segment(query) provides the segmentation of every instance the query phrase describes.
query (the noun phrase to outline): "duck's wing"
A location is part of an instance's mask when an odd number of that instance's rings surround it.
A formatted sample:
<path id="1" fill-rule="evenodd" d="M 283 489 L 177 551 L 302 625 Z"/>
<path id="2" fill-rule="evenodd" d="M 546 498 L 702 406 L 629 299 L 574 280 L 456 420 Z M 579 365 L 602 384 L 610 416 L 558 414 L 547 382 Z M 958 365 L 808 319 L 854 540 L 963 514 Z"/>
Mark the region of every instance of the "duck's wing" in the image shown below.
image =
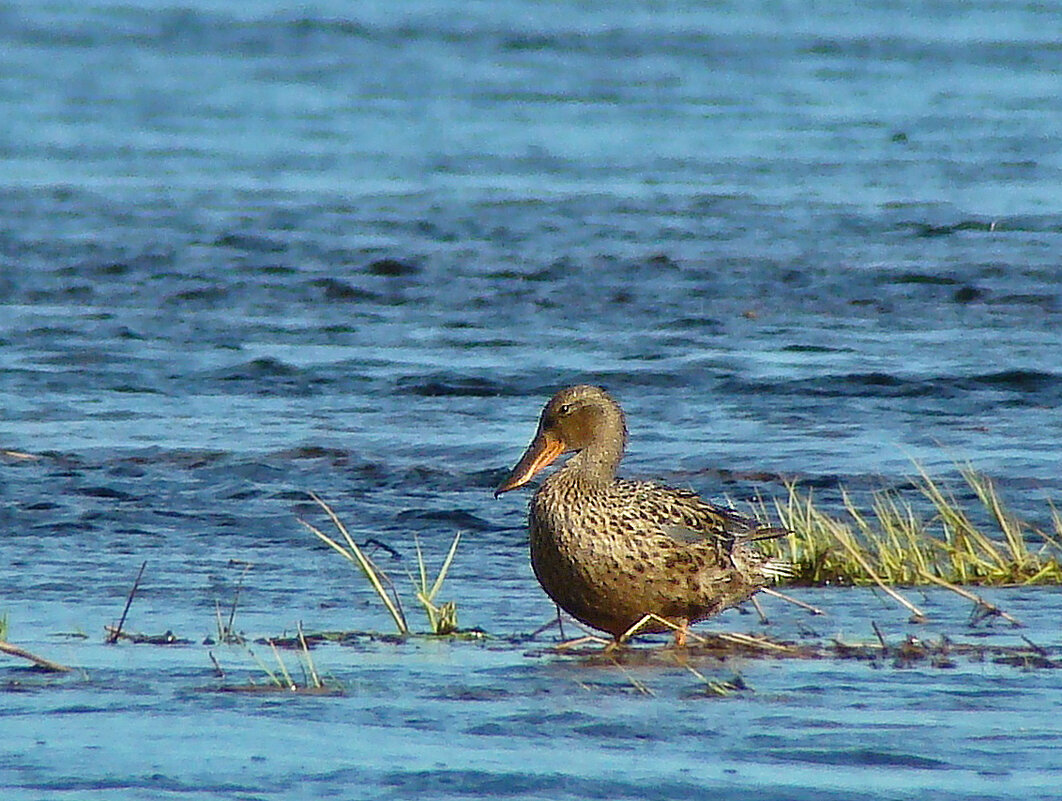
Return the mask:
<path id="1" fill-rule="evenodd" d="M 728 520 L 721 528 L 710 527 L 707 531 L 703 528 L 695 528 L 680 524 L 665 524 L 659 527 L 662 532 L 675 541 L 686 544 L 693 544 L 703 541 L 708 538 L 723 538 L 731 541 L 752 542 L 781 538 L 791 533 L 786 529 L 775 526 L 763 525 L 753 521 L 747 521 L 739 527 L 732 526 Z"/>
<path id="2" fill-rule="evenodd" d="M 694 495 L 694 503 L 698 511 L 707 519 L 711 521 L 710 526 L 718 525 L 724 532 L 744 541 L 756 541 L 780 538 L 790 533 L 787 529 L 782 527 L 767 525 L 752 517 L 742 514 L 730 507 L 711 504 Z"/>
<path id="3" fill-rule="evenodd" d="M 679 543 L 694 544 L 708 540 L 723 540 L 732 544 L 737 541 L 747 542 L 778 538 L 791 533 L 784 528 L 766 525 L 729 507 L 709 503 L 692 491 L 668 487 L 648 482 L 622 482 L 623 488 L 632 498 L 657 530 Z"/>

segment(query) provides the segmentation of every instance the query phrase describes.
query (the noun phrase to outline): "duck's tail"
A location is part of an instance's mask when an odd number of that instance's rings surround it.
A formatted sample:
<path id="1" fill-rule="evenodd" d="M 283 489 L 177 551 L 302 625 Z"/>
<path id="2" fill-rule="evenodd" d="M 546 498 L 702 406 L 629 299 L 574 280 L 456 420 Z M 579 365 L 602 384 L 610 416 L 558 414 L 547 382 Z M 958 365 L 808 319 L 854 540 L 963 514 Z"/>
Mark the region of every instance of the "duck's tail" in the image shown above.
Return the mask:
<path id="1" fill-rule="evenodd" d="M 761 574 L 770 581 L 781 581 L 791 579 L 795 574 L 794 565 L 786 559 L 772 556 L 764 558 L 759 567 Z M 772 526 L 763 526 L 751 533 L 746 542 L 754 542 L 781 538 L 792 533 L 785 528 Z"/>
<path id="2" fill-rule="evenodd" d="M 769 557 L 762 562 L 759 567 L 761 574 L 766 578 L 772 581 L 777 581 L 786 580 L 792 578 L 795 573 L 794 565 L 787 560 L 775 557 Z"/>

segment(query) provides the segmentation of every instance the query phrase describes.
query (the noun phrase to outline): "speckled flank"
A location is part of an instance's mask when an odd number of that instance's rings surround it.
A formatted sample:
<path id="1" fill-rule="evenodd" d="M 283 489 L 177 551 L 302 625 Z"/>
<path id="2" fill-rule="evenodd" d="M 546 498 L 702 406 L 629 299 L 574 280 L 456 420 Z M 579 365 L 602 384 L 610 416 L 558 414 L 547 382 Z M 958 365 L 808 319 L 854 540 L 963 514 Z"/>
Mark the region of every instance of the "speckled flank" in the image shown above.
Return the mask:
<path id="1" fill-rule="evenodd" d="M 650 612 L 677 625 L 701 620 L 744 601 L 786 569 L 782 562 L 766 559 L 751 543 L 752 538 L 783 534 L 727 509 L 709 504 L 691 492 L 651 483 L 616 479 L 616 472 L 626 444 L 626 428 L 622 410 L 602 388 L 579 385 L 561 391 L 545 406 L 532 451 L 543 438 L 564 441 L 566 451 L 575 451 L 566 464 L 546 479 L 532 499 L 529 513 L 531 560 L 536 576 L 549 596 L 571 615 L 590 626 L 619 636 Z M 642 631 L 665 631 L 663 624 L 647 625 Z M 508 479 L 500 489 L 517 487 Z"/>

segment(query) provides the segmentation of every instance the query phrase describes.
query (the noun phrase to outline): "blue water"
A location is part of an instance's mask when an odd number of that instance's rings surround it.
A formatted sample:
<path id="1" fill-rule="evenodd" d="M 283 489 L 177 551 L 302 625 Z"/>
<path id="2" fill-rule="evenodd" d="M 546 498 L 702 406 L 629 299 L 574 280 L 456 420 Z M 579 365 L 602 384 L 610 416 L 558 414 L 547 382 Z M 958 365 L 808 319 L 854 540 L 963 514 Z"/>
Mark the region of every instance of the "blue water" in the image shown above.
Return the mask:
<path id="1" fill-rule="evenodd" d="M 1057 453 L 1062 424 L 1062 159 L 1057 143 L 1062 124 L 1062 14 L 1050 4 L 976 2 L 886 3 L 574 3 L 188 3 L 7 3 L 0 5 L 0 504 L 0 604 L 12 641 L 83 668 L 76 678 L 42 679 L 6 658 L 0 664 L 0 783 L 7 798 L 575 797 L 868 798 L 1054 798 L 1061 770 L 1054 672 L 963 662 L 956 670 L 903 670 L 829 661 L 699 666 L 720 679 L 738 670 L 754 690 L 717 702 L 696 697 L 698 681 L 684 669 L 644 668 L 637 674 L 657 695 L 640 695 L 625 673 L 542 652 L 552 635 L 517 643 L 554 612 L 527 567 L 522 498 L 492 499 L 490 491 L 525 446 L 544 400 L 568 382 L 602 382 L 622 401 L 631 425 L 627 475 L 656 477 L 738 502 L 781 494 L 787 477 L 813 485 L 824 500 L 904 483 L 914 459 L 945 480 L 965 461 L 994 476 L 1013 509 L 1046 527 L 1062 487 Z M 319 628 L 387 630 L 389 621 L 348 566 L 313 540 L 296 518 L 328 524 L 305 496 L 312 489 L 330 500 L 357 536 L 379 538 L 406 557 L 385 562 L 401 585 L 418 535 L 435 565 L 458 529 L 466 533 L 443 595 L 457 602 L 461 625 L 492 633 L 489 643 L 321 645 L 316 660 L 347 689 L 343 698 L 220 696 L 204 640 L 247 564 L 237 622 L 251 638 Z M 871 620 L 894 636 L 970 636 L 964 603 L 928 593 L 939 613 L 924 630 L 868 592 L 811 591 L 827 622 L 767 600 L 771 626 L 732 612 L 705 627 L 874 641 Z M 1058 647 L 1059 594 L 1046 588 L 994 595 L 1044 647 Z M 168 648 L 100 644 L 144 559 L 149 563 L 128 626 L 154 634 L 170 629 L 195 644 Z M 263 677 L 244 649 L 215 653 L 231 674 Z M 986 638 L 1019 641 L 997 625 Z"/>

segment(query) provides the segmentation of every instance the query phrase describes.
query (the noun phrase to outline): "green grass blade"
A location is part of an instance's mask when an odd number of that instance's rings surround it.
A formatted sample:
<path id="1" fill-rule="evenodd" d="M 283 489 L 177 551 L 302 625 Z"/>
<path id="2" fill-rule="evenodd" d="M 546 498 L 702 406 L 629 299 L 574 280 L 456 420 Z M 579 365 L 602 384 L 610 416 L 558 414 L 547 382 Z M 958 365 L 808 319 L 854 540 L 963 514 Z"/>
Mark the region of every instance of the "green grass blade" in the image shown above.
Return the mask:
<path id="1" fill-rule="evenodd" d="M 428 595 L 429 599 L 433 600 L 440 589 L 445 579 L 449 569 L 453 561 L 461 536 L 460 532 L 457 532 L 453 540 L 443 563 Z"/>
<path id="2" fill-rule="evenodd" d="M 306 521 L 300 519 L 300 522 L 316 535 L 320 539 L 350 561 L 358 566 L 384 604 L 393 619 L 400 634 L 409 634 L 409 629 L 404 614 L 385 589 L 377 570 L 371 560 L 366 556 L 328 505 L 312 492 L 311 497 L 323 508 L 343 535 L 347 542 L 346 548 Z"/>

